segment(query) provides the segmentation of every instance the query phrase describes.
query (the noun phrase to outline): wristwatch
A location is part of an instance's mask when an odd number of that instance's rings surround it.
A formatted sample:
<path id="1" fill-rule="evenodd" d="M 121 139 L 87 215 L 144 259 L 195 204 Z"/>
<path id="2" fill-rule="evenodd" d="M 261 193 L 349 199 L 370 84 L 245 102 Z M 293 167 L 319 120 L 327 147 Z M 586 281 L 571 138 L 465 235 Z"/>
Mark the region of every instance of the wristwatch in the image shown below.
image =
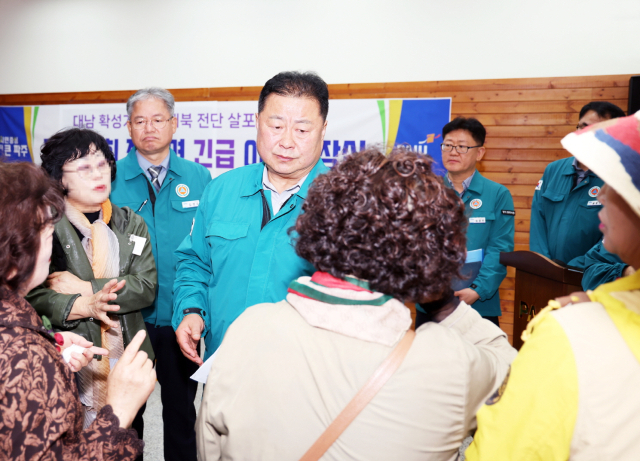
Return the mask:
<path id="1" fill-rule="evenodd" d="M 206 314 L 206 312 L 199 308 L 188 308 L 183 310 L 183 314 L 185 315 L 190 314 L 197 314 L 203 318 Z"/>

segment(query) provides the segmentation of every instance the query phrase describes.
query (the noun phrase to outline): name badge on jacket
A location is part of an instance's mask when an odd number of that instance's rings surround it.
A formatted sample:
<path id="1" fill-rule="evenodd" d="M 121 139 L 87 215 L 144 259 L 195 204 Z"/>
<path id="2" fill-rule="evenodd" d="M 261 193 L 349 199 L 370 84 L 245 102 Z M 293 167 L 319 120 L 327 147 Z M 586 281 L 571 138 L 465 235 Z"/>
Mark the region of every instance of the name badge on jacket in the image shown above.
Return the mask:
<path id="1" fill-rule="evenodd" d="M 484 217 L 470 217 L 469 219 L 469 223 L 486 223 L 486 218 Z"/>
<path id="2" fill-rule="evenodd" d="M 145 244 L 147 240 L 145 237 L 142 237 L 131 234 L 129 240 L 134 243 L 134 247 L 133 252 L 134 255 L 141 255 Z"/>
<path id="3" fill-rule="evenodd" d="M 186 201 L 182 202 L 182 207 L 185 208 L 191 208 L 198 207 L 199 203 L 199 200 L 194 200 L 192 201 Z"/>

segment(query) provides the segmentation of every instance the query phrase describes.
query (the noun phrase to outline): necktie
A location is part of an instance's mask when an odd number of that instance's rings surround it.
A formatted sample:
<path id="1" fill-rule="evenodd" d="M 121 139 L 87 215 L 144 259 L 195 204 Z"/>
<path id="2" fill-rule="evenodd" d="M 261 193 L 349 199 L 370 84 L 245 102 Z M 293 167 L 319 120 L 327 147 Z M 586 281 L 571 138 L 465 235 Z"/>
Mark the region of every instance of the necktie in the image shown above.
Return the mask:
<path id="1" fill-rule="evenodd" d="M 152 166 L 148 168 L 148 171 L 151 177 L 152 181 L 151 181 L 153 186 L 155 187 L 156 191 L 160 191 L 161 184 L 159 178 L 159 174 L 161 171 L 163 167 L 161 166 Z"/>

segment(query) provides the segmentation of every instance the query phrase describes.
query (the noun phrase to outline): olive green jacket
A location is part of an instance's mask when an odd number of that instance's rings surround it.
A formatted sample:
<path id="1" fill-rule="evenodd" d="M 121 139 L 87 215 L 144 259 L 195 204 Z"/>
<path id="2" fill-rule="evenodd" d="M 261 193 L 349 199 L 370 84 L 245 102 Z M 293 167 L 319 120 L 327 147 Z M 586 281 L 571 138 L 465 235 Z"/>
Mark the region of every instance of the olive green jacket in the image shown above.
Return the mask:
<path id="1" fill-rule="evenodd" d="M 120 305 L 120 310 L 116 312 L 121 323 L 125 349 L 138 331 L 146 328 L 140 310 L 152 304 L 156 295 L 157 274 L 146 224 L 143 219 L 127 207 L 121 208 L 114 205 L 110 225 L 119 242 L 120 272 L 119 280 L 127 280 L 124 288 L 117 292 L 118 298 L 111 303 Z M 30 292 L 26 298 L 40 316 L 46 315 L 56 329 L 74 332 L 84 337 L 96 346 L 101 347 L 101 321 L 92 318 L 67 321 L 73 305 L 80 294 L 60 294 L 41 285 Z M 110 279 L 96 279 L 78 235 L 67 218 L 64 216 L 55 226 L 55 232 L 66 256 L 67 270 L 82 280 L 91 282 L 94 293 L 102 289 Z M 146 241 L 140 255 L 133 255 L 134 242 L 130 241 L 130 235 L 144 237 Z M 140 349 L 148 353 L 150 360 L 154 359 L 153 349 L 147 335 Z M 50 273 L 58 270 L 51 264 Z"/>

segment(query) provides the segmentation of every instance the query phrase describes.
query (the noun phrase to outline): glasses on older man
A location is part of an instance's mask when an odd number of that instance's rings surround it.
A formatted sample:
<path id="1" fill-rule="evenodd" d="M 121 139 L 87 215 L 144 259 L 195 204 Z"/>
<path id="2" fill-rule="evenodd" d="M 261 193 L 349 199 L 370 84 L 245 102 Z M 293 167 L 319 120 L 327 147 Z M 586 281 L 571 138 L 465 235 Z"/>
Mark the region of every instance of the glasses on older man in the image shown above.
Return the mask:
<path id="1" fill-rule="evenodd" d="M 450 143 L 442 143 L 441 146 L 441 150 L 444 152 L 452 152 L 454 148 L 455 148 L 458 153 L 461 154 L 466 154 L 469 150 L 470 149 L 478 147 L 482 147 L 482 145 L 472 146 L 465 146 L 457 145 L 457 146 Z"/>
<path id="2" fill-rule="evenodd" d="M 101 176 L 111 172 L 111 167 L 107 160 L 100 160 L 96 166 L 91 165 L 87 164 L 80 165 L 76 170 L 65 169 L 61 170 L 68 173 L 77 173 L 81 179 L 90 179 L 96 169 Z"/>
<path id="3" fill-rule="evenodd" d="M 174 118 L 173 116 L 166 120 L 159 118 L 154 118 L 150 120 L 142 119 L 137 119 L 130 122 L 134 130 L 141 130 L 145 128 L 147 124 L 151 124 L 152 127 L 158 130 L 161 130 L 166 127 L 167 123 Z"/>

